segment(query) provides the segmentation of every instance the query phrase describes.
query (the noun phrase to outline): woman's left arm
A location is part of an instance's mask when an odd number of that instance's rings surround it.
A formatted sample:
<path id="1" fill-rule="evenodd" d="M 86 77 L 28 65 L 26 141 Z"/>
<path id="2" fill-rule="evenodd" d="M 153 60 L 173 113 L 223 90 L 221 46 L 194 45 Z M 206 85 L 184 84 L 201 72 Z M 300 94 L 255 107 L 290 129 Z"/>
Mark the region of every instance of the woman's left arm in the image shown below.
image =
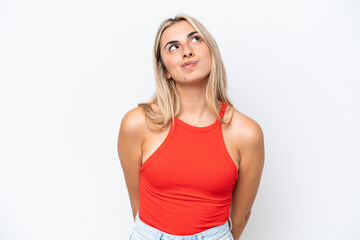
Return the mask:
<path id="1" fill-rule="evenodd" d="M 239 239 L 247 223 L 250 216 L 252 206 L 254 202 L 259 186 L 265 159 L 264 148 L 264 141 L 262 129 L 254 120 L 248 118 L 246 128 L 242 128 L 238 135 L 238 148 L 240 156 L 239 175 L 238 180 L 234 187 L 230 209 L 230 215 L 232 222 L 232 234 L 235 240 Z"/>

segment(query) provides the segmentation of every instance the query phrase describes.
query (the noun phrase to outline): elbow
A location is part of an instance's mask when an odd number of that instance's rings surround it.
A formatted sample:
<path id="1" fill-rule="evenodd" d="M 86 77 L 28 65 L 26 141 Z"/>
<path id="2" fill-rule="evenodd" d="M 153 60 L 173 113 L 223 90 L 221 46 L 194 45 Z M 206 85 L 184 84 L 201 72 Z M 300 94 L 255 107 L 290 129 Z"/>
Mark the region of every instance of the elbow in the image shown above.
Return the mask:
<path id="1" fill-rule="evenodd" d="M 251 209 L 250 209 L 247 214 L 246 214 L 244 219 L 246 219 L 246 222 L 248 220 L 251 214 Z"/>
<path id="2" fill-rule="evenodd" d="M 240 221 L 240 225 L 245 226 L 247 223 L 249 219 L 251 214 L 251 210 L 248 211 L 248 212 L 243 215 Z"/>
<path id="3" fill-rule="evenodd" d="M 233 216 L 235 217 L 231 220 L 233 220 L 232 222 L 234 226 L 239 226 L 237 227 L 241 228 L 246 225 L 249 219 L 251 214 L 251 210 L 250 210 L 248 211 L 247 212 L 242 214 L 237 217 Z"/>
<path id="4" fill-rule="evenodd" d="M 245 227 L 246 226 L 251 214 L 251 211 L 248 211 L 246 214 L 242 215 L 242 217 L 237 221 L 233 222 L 233 227 L 232 232 L 234 239 L 238 240 L 240 237 Z"/>
<path id="5" fill-rule="evenodd" d="M 249 211 L 245 216 L 243 221 L 245 225 L 246 224 L 247 224 L 248 221 L 250 217 L 251 213 L 251 211 Z"/>

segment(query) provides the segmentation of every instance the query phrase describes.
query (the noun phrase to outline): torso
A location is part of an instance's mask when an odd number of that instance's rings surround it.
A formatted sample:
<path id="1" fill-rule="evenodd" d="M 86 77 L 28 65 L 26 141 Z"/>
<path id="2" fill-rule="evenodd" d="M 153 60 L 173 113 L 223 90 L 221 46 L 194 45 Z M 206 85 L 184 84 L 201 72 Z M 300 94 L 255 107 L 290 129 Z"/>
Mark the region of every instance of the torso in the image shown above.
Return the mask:
<path id="1" fill-rule="evenodd" d="M 242 114 L 237 111 L 236 109 L 226 110 L 223 120 L 226 122 L 230 119 L 233 110 L 234 110 L 234 115 L 231 124 L 222 124 L 222 129 L 224 141 L 228 152 L 235 164 L 235 165 L 239 171 L 240 160 L 239 137 L 239 131 L 242 131 L 238 128 L 242 125 L 236 123 L 239 123 Z M 170 128 L 170 124 L 165 130 L 159 131 L 155 131 L 148 128 L 144 136 L 142 147 L 142 164 L 145 163 L 149 156 L 151 156 L 162 143 L 165 139 L 169 132 Z M 156 111 L 157 107 L 154 103 L 151 107 Z M 188 123 L 191 125 L 195 125 L 196 124 Z M 212 123 L 204 125 L 205 126 L 209 125 Z"/>

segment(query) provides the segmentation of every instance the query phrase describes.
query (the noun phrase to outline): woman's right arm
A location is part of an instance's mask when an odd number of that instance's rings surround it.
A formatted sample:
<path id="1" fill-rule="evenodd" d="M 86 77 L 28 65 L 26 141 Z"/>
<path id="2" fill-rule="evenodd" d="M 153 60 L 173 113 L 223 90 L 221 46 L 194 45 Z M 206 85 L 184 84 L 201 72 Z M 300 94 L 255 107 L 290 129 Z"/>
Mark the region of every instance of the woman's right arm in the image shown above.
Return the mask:
<path id="1" fill-rule="evenodd" d="M 142 155 L 142 143 L 144 139 L 145 127 L 146 129 L 145 117 L 143 111 L 140 107 L 138 107 L 131 110 L 125 114 L 121 122 L 118 138 L 117 146 L 118 148 L 118 153 L 126 184 L 129 196 L 133 214 L 134 219 L 135 221 L 136 214 L 140 206 L 140 171 Z"/>

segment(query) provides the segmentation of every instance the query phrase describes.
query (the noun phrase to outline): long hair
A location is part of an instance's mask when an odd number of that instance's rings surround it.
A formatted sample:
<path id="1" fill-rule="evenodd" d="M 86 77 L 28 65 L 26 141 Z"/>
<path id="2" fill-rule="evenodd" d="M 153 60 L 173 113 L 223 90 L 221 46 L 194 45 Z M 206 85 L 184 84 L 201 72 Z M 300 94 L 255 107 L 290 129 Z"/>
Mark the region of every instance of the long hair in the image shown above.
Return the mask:
<path id="1" fill-rule="evenodd" d="M 226 72 L 219 49 L 215 40 L 205 27 L 197 20 L 187 15 L 181 14 L 163 21 L 159 27 L 156 35 L 153 50 L 153 63 L 156 85 L 156 90 L 151 101 L 137 104 L 145 111 L 145 116 L 155 130 L 161 130 L 167 127 L 170 121 L 174 121 L 174 117 L 180 113 L 181 109 L 181 103 L 179 95 L 176 88 L 176 82 L 172 79 L 166 79 L 166 69 L 160 55 L 160 39 L 165 29 L 174 24 L 181 21 L 186 21 L 193 26 L 200 35 L 211 50 L 212 58 L 212 65 L 206 89 L 206 101 L 211 111 L 221 123 L 226 123 L 220 118 L 219 113 L 221 106 L 217 101 L 222 101 L 226 103 L 228 107 L 227 109 L 233 108 L 233 105 L 230 101 L 226 91 L 227 89 Z M 159 106 L 160 113 L 155 112 L 150 106 L 155 103 Z M 229 122 L 231 122 L 233 115 L 232 115 Z"/>

